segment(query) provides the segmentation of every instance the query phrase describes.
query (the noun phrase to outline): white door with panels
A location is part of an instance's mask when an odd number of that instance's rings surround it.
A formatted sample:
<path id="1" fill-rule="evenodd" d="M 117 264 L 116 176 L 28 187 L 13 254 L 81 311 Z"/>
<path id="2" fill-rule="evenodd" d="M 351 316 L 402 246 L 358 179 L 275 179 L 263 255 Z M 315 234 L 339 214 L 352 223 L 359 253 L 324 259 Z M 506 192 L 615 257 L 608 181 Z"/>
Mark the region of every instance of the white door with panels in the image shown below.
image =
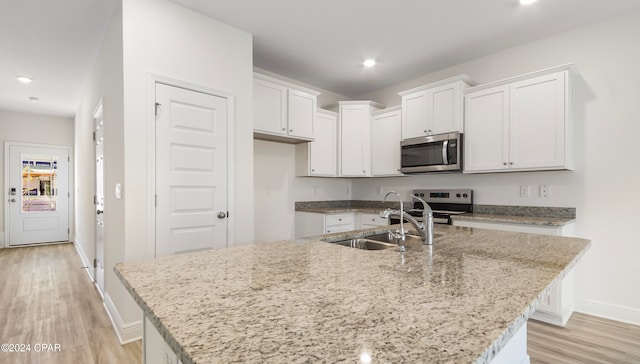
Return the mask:
<path id="1" fill-rule="evenodd" d="M 94 115 L 94 126 L 95 158 L 95 209 L 96 213 L 95 238 L 95 251 L 94 274 L 95 280 L 100 292 L 104 292 L 104 213 L 104 124 L 102 106 L 100 106 Z"/>
<path id="2" fill-rule="evenodd" d="M 227 219 L 228 215 L 227 192 L 227 99 L 212 95 L 157 83 L 156 88 L 156 224 L 156 257 L 191 251 L 223 247 L 227 246 Z"/>
<path id="3" fill-rule="evenodd" d="M 4 235 L 9 246 L 15 246 L 42 243 L 69 241 L 69 149 L 61 147 L 39 146 L 31 146 L 15 144 L 7 144 L 5 151 L 9 161 L 5 167 L 7 175 L 6 180 L 8 211 L 8 232 Z"/>

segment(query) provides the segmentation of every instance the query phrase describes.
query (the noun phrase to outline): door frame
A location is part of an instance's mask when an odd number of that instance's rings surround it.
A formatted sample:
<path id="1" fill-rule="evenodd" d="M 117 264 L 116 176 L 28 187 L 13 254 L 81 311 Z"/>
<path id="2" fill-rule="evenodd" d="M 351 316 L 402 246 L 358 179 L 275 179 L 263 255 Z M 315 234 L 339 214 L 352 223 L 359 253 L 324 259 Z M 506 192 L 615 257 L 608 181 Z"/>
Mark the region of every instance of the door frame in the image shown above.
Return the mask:
<path id="1" fill-rule="evenodd" d="M 70 242 L 76 239 L 72 234 L 72 232 L 75 227 L 75 223 L 71 218 L 74 213 L 74 204 L 73 193 L 74 189 L 73 180 L 74 170 L 73 166 L 74 160 L 71 146 L 47 144 L 41 144 L 21 142 L 11 141 L 5 141 L 4 146 L 4 185 L 5 191 L 1 191 L 4 198 L 4 232 L 3 241 L 0 242 L 0 248 L 10 248 L 9 241 L 10 220 L 9 219 L 9 199 L 6 198 L 10 182 L 9 178 L 10 166 L 10 146 L 17 146 L 39 148 L 55 148 L 67 150 L 69 158 L 68 177 L 68 186 L 69 198 L 68 215 L 68 223 L 69 231 L 68 238 Z M 15 247 L 21 247 L 28 246 L 30 245 L 21 245 Z"/>
<path id="2" fill-rule="evenodd" d="M 231 93 L 197 83 L 153 73 L 148 73 L 147 82 L 147 113 L 148 117 L 147 126 L 147 153 L 148 157 L 147 174 L 148 179 L 147 212 L 147 243 L 146 250 L 147 258 L 155 258 L 156 254 L 156 208 L 155 203 L 156 187 L 155 182 L 156 172 L 155 168 L 156 162 L 156 120 L 155 109 L 156 95 L 155 88 L 158 83 L 202 93 L 226 99 L 227 109 L 227 207 L 229 214 L 227 221 L 227 246 L 235 241 L 235 163 L 235 127 L 235 97 Z"/>

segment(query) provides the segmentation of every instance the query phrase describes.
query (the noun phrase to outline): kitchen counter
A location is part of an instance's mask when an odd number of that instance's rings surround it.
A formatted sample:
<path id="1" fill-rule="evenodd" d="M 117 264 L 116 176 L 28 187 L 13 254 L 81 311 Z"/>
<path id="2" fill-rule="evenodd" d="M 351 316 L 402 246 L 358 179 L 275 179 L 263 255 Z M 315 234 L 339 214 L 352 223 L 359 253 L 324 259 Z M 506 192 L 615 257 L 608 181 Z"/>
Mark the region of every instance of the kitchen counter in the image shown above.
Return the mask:
<path id="1" fill-rule="evenodd" d="M 114 269 L 121 281 L 168 344 L 184 363 L 255 362 L 272 363 L 332 362 L 357 363 L 363 353 L 369 355 L 374 363 L 406 363 L 423 362 L 488 363 L 525 323 L 541 298 L 569 272 L 588 248 L 589 240 L 468 228 L 441 225 L 436 227 L 434 245 L 409 244 L 406 254 L 392 250 L 368 251 L 349 248 L 314 239 L 257 244 L 161 258 L 155 260 L 117 264 Z M 319 237 L 326 240 L 335 241 L 364 233 L 360 231 Z M 368 231 L 387 231 L 380 227 Z"/>
<path id="2" fill-rule="evenodd" d="M 520 224 L 526 225 L 547 226 L 560 227 L 575 222 L 575 218 L 553 217 L 529 216 L 506 215 L 470 213 L 468 214 L 464 214 L 452 216 L 452 221 L 469 221 L 490 222 L 497 223 Z"/>

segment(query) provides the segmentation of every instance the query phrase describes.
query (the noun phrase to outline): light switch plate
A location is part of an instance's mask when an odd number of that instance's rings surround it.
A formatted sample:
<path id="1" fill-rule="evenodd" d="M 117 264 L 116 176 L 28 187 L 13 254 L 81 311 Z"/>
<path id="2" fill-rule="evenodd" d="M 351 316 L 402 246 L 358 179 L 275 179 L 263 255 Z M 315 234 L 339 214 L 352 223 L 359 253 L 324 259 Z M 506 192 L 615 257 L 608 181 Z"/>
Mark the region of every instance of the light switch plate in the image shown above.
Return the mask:
<path id="1" fill-rule="evenodd" d="M 116 183 L 115 188 L 115 198 L 117 199 L 121 199 L 122 197 L 122 190 L 121 185 L 120 183 Z"/>
<path id="2" fill-rule="evenodd" d="M 520 188 L 520 197 L 523 198 L 529 198 L 530 196 L 530 186 L 528 185 L 521 185 Z"/>

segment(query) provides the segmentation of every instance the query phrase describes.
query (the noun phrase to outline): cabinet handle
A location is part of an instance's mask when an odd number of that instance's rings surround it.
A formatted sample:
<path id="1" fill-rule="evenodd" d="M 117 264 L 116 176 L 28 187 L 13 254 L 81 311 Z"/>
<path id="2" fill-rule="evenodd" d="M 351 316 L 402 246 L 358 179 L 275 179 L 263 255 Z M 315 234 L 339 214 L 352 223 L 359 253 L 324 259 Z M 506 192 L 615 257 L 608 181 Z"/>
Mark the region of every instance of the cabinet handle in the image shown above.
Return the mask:
<path id="1" fill-rule="evenodd" d="M 313 172 L 315 172 L 315 169 L 310 170 Z"/>
<path id="2" fill-rule="evenodd" d="M 338 221 L 342 221 L 342 218 L 339 218 Z"/>
<path id="3" fill-rule="evenodd" d="M 327 230 L 327 233 L 331 233 L 331 230 Z"/>
<path id="4" fill-rule="evenodd" d="M 289 132 L 293 132 L 293 129 L 289 129 Z"/>
<path id="5" fill-rule="evenodd" d="M 510 165 L 513 165 L 513 162 L 509 162 Z"/>
<path id="6" fill-rule="evenodd" d="M 502 164 L 506 166 L 508 164 L 506 162 L 502 162 L 504 163 Z"/>
<path id="7" fill-rule="evenodd" d="M 428 131 L 426 130 L 424 130 L 424 133 L 428 133 Z"/>

